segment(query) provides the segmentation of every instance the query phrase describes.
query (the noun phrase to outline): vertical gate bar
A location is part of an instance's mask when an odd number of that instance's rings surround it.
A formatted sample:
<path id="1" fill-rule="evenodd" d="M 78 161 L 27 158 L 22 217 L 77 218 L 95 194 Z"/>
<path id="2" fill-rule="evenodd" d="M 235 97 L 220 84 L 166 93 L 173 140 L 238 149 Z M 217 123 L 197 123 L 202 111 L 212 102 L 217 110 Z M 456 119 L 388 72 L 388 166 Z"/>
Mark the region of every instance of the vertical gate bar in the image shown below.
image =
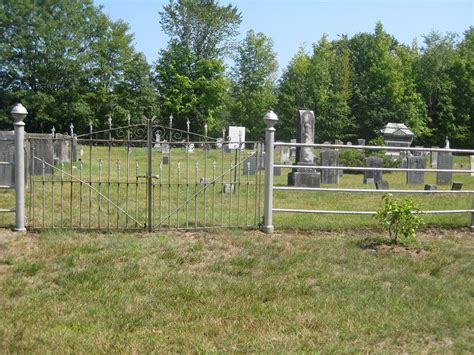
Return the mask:
<path id="1" fill-rule="evenodd" d="M 31 164 L 30 169 L 30 211 L 29 215 L 31 220 L 32 227 L 34 228 L 35 224 L 35 209 L 34 205 L 35 201 L 35 185 L 34 187 L 35 181 L 33 177 L 34 175 L 35 158 L 34 153 L 34 145 L 32 140 L 30 138 L 29 142 L 30 146 L 30 155 L 31 159 L 30 164 Z"/>
<path id="2" fill-rule="evenodd" d="M 195 164 L 195 170 L 194 189 L 194 228 L 197 228 L 197 223 L 198 219 L 197 212 L 197 193 L 198 175 L 198 162 L 196 159 Z"/>
<path id="3" fill-rule="evenodd" d="M 60 222 L 61 228 L 63 227 L 64 219 L 64 163 L 61 159 L 61 187 L 60 191 L 61 199 L 61 203 Z"/>
<path id="4" fill-rule="evenodd" d="M 102 171 L 103 163 L 101 158 L 99 161 L 98 181 L 98 196 L 97 194 L 98 202 L 98 227 L 100 230 L 101 226 L 101 193 L 102 175 Z"/>
<path id="5" fill-rule="evenodd" d="M 221 189 L 220 187 L 221 193 L 221 227 L 225 226 L 224 225 L 224 151 L 225 135 L 226 131 L 224 127 L 222 132 L 223 136 L 223 142 L 221 148 Z"/>
<path id="6" fill-rule="evenodd" d="M 42 226 L 44 229 L 45 225 L 45 160 L 43 157 L 42 162 Z"/>
<path id="7" fill-rule="evenodd" d="M 247 174 L 246 175 L 246 209 L 245 207 L 246 214 L 245 212 L 246 218 L 246 226 L 249 226 L 249 222 L 248 224 L 249 218 L 249 208 L 248 210 L 249 204 L 249 193 L 250 187 L 249 183 L 250 169 L 250 163 L 251 162 L 247 161 L 246 166 L 243 168 L 246 169 Z"/>
<path id="8" fill-rule="evenodd" d="M 108 134 L 108 149 L 107 170 L 107 214 L 106 218 L 107 224 L 107 229 L 110 228 L 110 199 L 111 171 L 111 159 L 112 137 L 112 119 L 111 115 L 109 115 L 108 120 L 109 127 Z"/>
<path id="9" fill-rule="evenodd" d="M 121 161 L 119 160 L 117 160 L 117 199 L 116 206 L 117 204 L 116 213 L 116 227 L 118 230 L 119 225 L 120 205 L 120 188 L 121 182 L 120 184 L 121 176 Z"/>
<path id="10" fill-rule="evenodd" d="M 207 141 L 208 127 L 207 122 L 204 126 L 205 133 L 204 136 L 204 180 L 203 178 L 204 188 L 203 194 L 204 200 L 204 207 L 203 211 L 204 215 L 203 222 L 204 227 L 206 226 L 207 218 L 207 193 L 208 179 L 207 175 L 208 155 L 208 145 Z"/>
<path id="11" fill-rule="evenodd" d="M 129 166 L 130 146 L 130 123 L 131 117 L 129 113 L 128 115 L 128 119 L 127 136 L 126 155 L 127 153 L 126 160 L 126 178 L 125 209 L 126 213 L 125 220 L 125 228 L 129 227 L 128 226 L 128 222 L 129 218 L 128 214 L 129 206 L 128 198 L 129 200 L 129 182 L 130 170 Z"/>
<path id="12" fill-rule="evenodd" d="M 147 120 L 147 181 L 147 222 L 146 224 L 148 233 L 152 232 L 153 227 L 152 224 L 153 213 L 152 204 L 152 163 L 153 133 L 153 128 L 152 126 L 153 118 Z"/>
<path id="13" fill-rule="evenodd" d="M 135 162 L 135 227 L 138 227 L 137 220 L 138 222 L 138 212 L 139 208 L 138 201 L 138 197 L 139 181 L 138 183 L 139 175 L 139 163 L 137 159 Z"/>
<path id="14" fill-rule="evenodd" d="M 171 227 L 171 204 L 172 200 L 171 195 L 171 166 L 172 162 L 171 158 L 172 144 L 173 138 L 172 129 L 172 125 L 173 117 L 174 116 L 170 115 L 169 120 L 169 139 L 168 160 L 168 227 Z"/>
<path id="15" fill-rule="evenodd" d="M 231 221 L 232 214 L 232 210 L 233 192 L 235 191 L 235 187 L 234 183 L 235 183 L 233 179 L 235 171 L 234 173 L 233 171 L 235 168 L 233 161 L 230 161 L 230 171 L 229 175 L 230 181 L 229 208 L 228 224 L 229 228 L 232 224 Z"/>
<path id="16" fill-rule="evenodd" d="M 79 171 L 80 177 L 80 195 L 79 214 L 79 228 L 82 228 L 82 214 L 83 196 L 83 162 L 81 158 L 80 163 L 80 167 Z"/>
<path id="17" fill-rule="evenodd" d="M 160 161 L 159 168 L 159 223 L 158 225 L 161 229 L 162 221 L 162 195 L 163 179 L 162 181 L 163 173 L 163 165 L 162 161 Z"/>
<path id="18" fill-rule="evenodd" d="M 258 209 L 258 181 L 259 165 L 260 145 L 257 141 L 256 146 L 256 168 L 255 173 L 254 200 L 254 226 L 258 225 L 257 213 Z"/>
<path id="19" fill-rule="evenodd" d="M 241 175 L 237 166 L 240 166 L 241 155 L 241 151 L 243 147 L 242 138 L 242 133 L 243 132 L 239 131 L 239 148 L 237 154 L 238 152 L 237 164 L 235 168 L 235 172 L 237 177 L 237 182 L 236 180 L 237 186 L 237 190 L 236 188 L 237 194 L 237 226 L 240 226 L 240 213 L 241 215 L 240 208 L 240 194 L 241 190 L 240 187 L 241 179 Z"/>
<path id="20" fill-rule="evenodd" d="M 53 164 L 51 178 L 51 226 L 54 228 L 55 223 L 54 218 L 54 206 L 55 202 L 54 197 L 54 183 L 55 171 L 54 167 L 55 151 L 55 130 L 54 125 L 51 130 L 52 136 L 52 162 Z"/>
<path id="21" fill-rule="evenodd" d="M 69 205 L 70 209 L 69 213 L 70 221 L 70 226 L 72 229 L 73 225 L 73 178 L 72 180 L 73 174 L 73 155 L 74 135 L 74 127 L 72 123 L 71 122 L 70 129 L 70 135 L 71 133 L 70 140 L 71 138 L 70 147 L 70 175 L 69 179 L 70 181 L 70 201 Z"/>
<path id="22" fill-rule="evenodd" d="M 216 161 L 214 160 L 212 164 L 212 210 L 211 208 L 212 220 L 211 225 L 214 226 L 215 224 L 215 181 L 216 165 Z"/>
<path id="23" fill-rule="evenodd" d="M 189 226 L 189 185 L 190 181 L 189 174 L 189 137 L 190 123 L 189 118 L 186 123 L 187 125 L 187 135 L 185 153 L 186 151 L 186 200 L 185 211 L 186 219 L 185 217 L 186 224 L 186 228 L 190 227 Z"/>
<path id="24" fill-rule="evenodd" d="M 261 219 L 261 194 L 262 174 L 263 174 L 261 169 L 257 169 L 258 175 L 258 184 L 256 188 L 258 192 L 258 205 L 257 216 L 258 214 L 257 222 L 255 226 L 259 226 Z M 265 152 L 264 151 L 264 147 L 261 143 L 261 147 L 259 159 L 259 164 L 261 164 Z"/>
<path id="25" fill-rule="evenodd" d="M 89 135 L 90 133 L 89 140 L 89 189 L 88 196 L 89 202 L 88 221 L 88 225 L 89 229 L 91 228 L 92 210 L 92 136 L 93 128 L 92 121 L 90 121 L 89 126 L 90 130 Z"/>
<path id="26" fill-rule="evenodd" d="M 177 208 L 176 215 L 176 228 L 178 228 L 180 227 L 179 222 L 179 216 L 180 210 L 179 205 L 181 180 L 181 164 L 179 161 L 177 164 L 177 181 L 176 204 Z"/>

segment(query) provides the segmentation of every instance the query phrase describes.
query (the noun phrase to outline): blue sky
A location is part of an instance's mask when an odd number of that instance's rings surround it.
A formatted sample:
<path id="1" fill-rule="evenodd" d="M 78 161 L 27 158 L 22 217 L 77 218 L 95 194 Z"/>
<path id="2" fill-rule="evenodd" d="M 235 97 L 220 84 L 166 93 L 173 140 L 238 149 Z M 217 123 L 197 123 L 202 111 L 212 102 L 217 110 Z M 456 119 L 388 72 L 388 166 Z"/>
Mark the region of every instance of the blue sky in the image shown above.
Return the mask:
<path id="1" fill-rule="evenodd" d="M 320 39 L 323 33 L 327 33 L 331 40 L 342 34 L 352 35 L 359 32 L 372 32 L 377 21 L 381 20 L 387 31 L 403 42 L 409 44 L 416 38 L 421 45 L 422 35 L 434 30 L 444 33 L 448 31 L 461 33 L 474 23 L 474 0 L 360 0 L 243 0 L 227 1 L 221 0 L 220 4 L 232 3 L 242 12 L 243 20 L 240 29 L 242 38 L 248 30 L 252 29 L 263 33 L 272 38 L 278 58 L 280 69 L 284 69 L 291 58 L 304 43 L 308 47 Z M 160 49 L 165 47 L 169 38 L 161 32 L 158 13 L 169 0 L 95 0 L 95 4 L 103 6 L 103 11 L 109 15 L 113 20 L 122 19 L 129 23 L 131 30 L 135 35 L 135 46 L 137 50 L 144 52 L 150 64 L 156 60 Z"/>

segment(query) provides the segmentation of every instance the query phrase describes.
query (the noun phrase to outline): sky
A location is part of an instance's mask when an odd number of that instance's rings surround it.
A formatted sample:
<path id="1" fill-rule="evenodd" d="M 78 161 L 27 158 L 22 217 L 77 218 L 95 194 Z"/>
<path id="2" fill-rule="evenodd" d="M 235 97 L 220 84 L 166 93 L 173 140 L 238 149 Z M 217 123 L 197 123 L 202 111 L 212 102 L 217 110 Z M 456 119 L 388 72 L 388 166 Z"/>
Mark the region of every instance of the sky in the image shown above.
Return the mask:
<path id="1" fill-rule="evenodd" d="M 273 40 L 275 50 L 281 70 L 285 68 L 290 60 L 302 45 L 308 48 L 326 33 L 331 40 L 343 34 L 353 35 L 360 32 L 373 32 L 377 21 L 382 21 L 386 31 L 403 43 L 411 44 L 415 38 L 422 45 L 422 35 L 434 30 L 442 33 L 451 32 L 462 33 L 474 24 L 474 0 L 325 0 L 237 0 L 231 1 L 219 0 L 220 4 L 225 5 L 230 3 L 238 7 L 243 19 L 241 26 L 239 39 L 243 38 L 248 30 L 262 32 Z M 168 0 L 95 0 L 95 5 L 103 5 L 103 11 L 114 20 L 121 19 L 129 23 L 132 32 L 135 36 L 135 48 L 145 54 L 149 63 L 153 63 L 157 59 L 159 50 L 166 47 L 168 38 L 161 30 L 159 23 L 159 13 Z"/>

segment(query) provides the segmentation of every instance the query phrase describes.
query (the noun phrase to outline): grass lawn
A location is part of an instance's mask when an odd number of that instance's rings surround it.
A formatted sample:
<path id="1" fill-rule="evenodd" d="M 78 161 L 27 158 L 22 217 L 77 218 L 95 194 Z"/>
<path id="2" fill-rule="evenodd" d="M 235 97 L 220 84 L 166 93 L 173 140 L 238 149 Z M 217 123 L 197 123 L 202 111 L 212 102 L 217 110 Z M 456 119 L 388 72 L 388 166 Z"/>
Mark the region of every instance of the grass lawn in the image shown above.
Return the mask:
<path id="1" fill-rule="evenodd" d="M 448 230 L 431 229 L 420 232 L 423 248 L 410 250 L 379 244 L 378 231 L 361 229 L 351 232 L 311 232 L 279 231 L 271 236 L 255 232 L 236 231 L 154 234 L 85 234 L 69 232 L 47 232 L 23 235 L 0 231 L 0 345 L 1 353 L 52 352 L 108 353 L 113 352 L 193 352 L 197 351 L 282 352 L 310 351 L 333 352 L 430 352 L 472 353 L 474 349 L 474 234 L 466 229 Z"/>

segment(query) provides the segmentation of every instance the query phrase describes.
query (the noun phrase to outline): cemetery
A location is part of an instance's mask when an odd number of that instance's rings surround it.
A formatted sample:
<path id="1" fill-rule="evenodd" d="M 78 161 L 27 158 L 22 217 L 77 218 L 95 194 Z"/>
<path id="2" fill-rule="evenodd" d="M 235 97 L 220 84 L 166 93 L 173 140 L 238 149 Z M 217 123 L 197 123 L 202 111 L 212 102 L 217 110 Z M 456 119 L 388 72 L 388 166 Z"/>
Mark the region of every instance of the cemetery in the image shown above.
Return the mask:
<path id="1" fill-rule="evenodd" d="M 474 61 L 474 29 L 466 1 L 440 2 L 433 6 L 411 2 L 234 1 L 206 0 L 172 0 L 121 3 L 112 0 L 16 1 L 0 1 L 0 88 L 0 353 L 8 353 L 396 353 L 474 353 L 473 323 L 474 221 Z M 376 12 L 382 20 L 370 24 Z"/>

